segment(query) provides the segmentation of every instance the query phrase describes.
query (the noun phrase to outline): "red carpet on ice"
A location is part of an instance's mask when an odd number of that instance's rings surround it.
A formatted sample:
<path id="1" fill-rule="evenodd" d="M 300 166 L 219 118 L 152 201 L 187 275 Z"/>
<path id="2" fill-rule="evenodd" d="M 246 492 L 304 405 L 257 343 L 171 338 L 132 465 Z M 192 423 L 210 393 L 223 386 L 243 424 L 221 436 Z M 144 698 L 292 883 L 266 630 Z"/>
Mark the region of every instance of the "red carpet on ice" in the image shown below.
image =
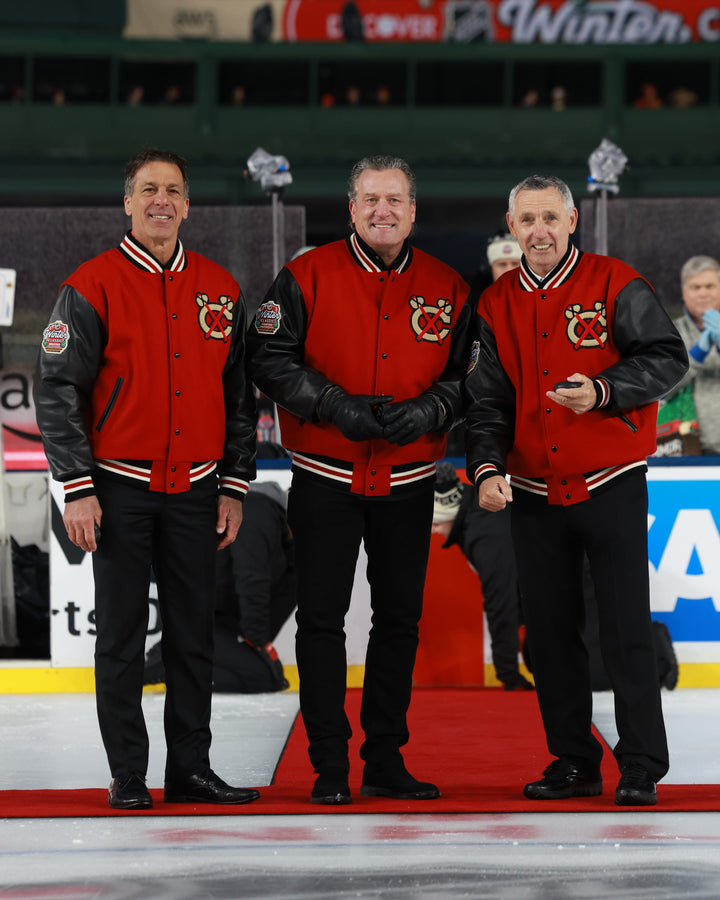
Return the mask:
<path id="1" fill-rule="evenodd" d="M 411 740 L 403 752 L 409 769 L 417 778 L 436 782 L 443 793 L 437 800 L 411 801 L 361 797 L 359 793 L 362 765 L 358 752 L 362 737 L 359 726 L 359 690 L 348 691 L 347 711 L 355 732 L 351 745 L 351 775 L 352 805 L 335 807 L 312 805 L 309 800 L 314 777 L 306 752 L 306 737 L 300 717 L 295 722 L 271 786 L 261 788 L 261 799 L 243 806 L 164 804 L 160 789 L 152 790 L 155 808 L 145 811 L 113 811 L 107 805 L 107 788 L 76 790 L 0 790 L 0 817 L 50 817 L 220 815 L 428 813 L 449 814 L 544 812 L 629 812 L 636 808 L 615 806 L 614 794 L 619 772 L 608 747 L 603 762 L 604 794 L 598 797 L 555 801 L 528 801 L 521 794 L 525 782 L 538 779 L 549 761 L 535 693 L 508 693 L 498 689 L 460 689 L 416 688 L 409 713 Z M 691 811 L 720 811 L 720 785 L 662 785 L 658 786 L 659 805 L 642 810 L 664 812 Z"/>

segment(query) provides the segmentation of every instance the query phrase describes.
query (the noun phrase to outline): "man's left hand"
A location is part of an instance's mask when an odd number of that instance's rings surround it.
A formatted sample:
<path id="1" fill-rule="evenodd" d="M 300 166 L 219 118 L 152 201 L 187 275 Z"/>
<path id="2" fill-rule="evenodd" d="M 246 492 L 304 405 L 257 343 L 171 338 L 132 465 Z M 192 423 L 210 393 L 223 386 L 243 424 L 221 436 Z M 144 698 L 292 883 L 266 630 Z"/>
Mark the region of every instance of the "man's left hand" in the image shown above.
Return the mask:
<path id="1" fill-rule="evenodd" d="M 380 421 L 383 427 L 383 435 L 389 442 L 404 446 L 416 440 L 425 434 L 439 429 L 442 424 L 440 407 L 437 401 L 429 394 L 423 394 L 416 398 L 389 404 L 381 407 Z"/>
<path id="2" fill-rule="evenodd" d="M 597 401 L 597 396 L 593 382 L 589 377 L 579 373 L 575 373 L 567 377 L 567 381 L 579 382 L 581 386 L 574 388 L 561 388 L 556 391 L 547 391 L 545 395 L 556 403 L 569 409 L 578 415 L 582 414 L 592 409 Z"/>
<path id="3" fill-rule="evenodd" d="M 243 518 L 243 505 L 241 500 L 221 494 L 218 499 L 218 515 L 216 529 L 218 537 L 217 550 L 225 548 L 235 541 Z"/>

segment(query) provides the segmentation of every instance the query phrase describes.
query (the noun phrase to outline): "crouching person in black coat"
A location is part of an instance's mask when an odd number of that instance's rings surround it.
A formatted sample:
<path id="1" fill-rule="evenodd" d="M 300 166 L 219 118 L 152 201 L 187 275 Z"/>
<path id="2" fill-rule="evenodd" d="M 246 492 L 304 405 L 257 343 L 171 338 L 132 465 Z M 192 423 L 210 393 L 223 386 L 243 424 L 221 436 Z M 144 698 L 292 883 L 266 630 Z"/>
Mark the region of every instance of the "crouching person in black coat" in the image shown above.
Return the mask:
<path id="1" fill-rule="evenodd" d="M 217 553 L 217 583 L 215 604 L 213 686 L 215 692 L 240 693 L 260 693 L 284 690 L 289 686 L 273 642 L 296 605 L 296 584 L 293 540 L 286 519 L 286 494 L 277 482 L 253 482 L 245 500 L 243 522 L 235 543 Z M 160 683 L 165 680 L 159 642 L 147 652 L 144 684 Z"/>

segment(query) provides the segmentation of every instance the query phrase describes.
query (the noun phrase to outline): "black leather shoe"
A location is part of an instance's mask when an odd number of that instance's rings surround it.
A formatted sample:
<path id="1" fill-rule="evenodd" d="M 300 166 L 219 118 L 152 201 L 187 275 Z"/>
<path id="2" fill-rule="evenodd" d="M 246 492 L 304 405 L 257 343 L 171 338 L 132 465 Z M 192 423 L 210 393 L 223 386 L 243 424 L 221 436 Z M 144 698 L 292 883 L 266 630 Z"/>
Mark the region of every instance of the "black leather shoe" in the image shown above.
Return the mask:
<path id="1" fill-rule="evenodd" d="M 616 805 L 633 806 L 651 806 L 657 804 L 657 796 L 656 785 L 643 765 L 634 761 L 623 764 L 621 777 L 616 792 L 615 801 Z"/>
<path id="2" fill-rule="evenodd" d="M 254 789 L 232 787 L 226 783 L 209 768 L 201 773 L 190 775 L 179 781 L 166 781 L 164 791 L 164 801 L 170 803 L 206 803 L 227 805 L 248 803 L 260 798 L 260 793 Z"/>
<path id="3" fill-rule="evenodd" d="M 335 771 L 329 770 L 318 775 L 311 794 L 311 804 L 346 805 L 352 803 L 352 799 L 346 773 L 342 770 Z"/>
<path id="4" fill-rule="evenodd" d="M 366 764 L 360 793 L 364 796 L 378 796 L 409 800 L 416 800 L 435 799 L 441 796 L 441 792 L 436 785 L 428 782 L 421 782 L 416 779 L 403 766 L 396 766 L 386 769 Z"/>
<path id="5" fill-rule="evenodd" d="M 113 778 L 109 786 L 108 802 L 110 807 L 118 809 L 148 809 L 153 807 L 153 800 L 146 786 L 144 777 L 138 774 L 133 773 L 128 775 Z"/>
<path id="6" fill-rule="evenodd" d="M 600 795 L 603 789 L 603 785 L 600 771 L 589 763 L 584 765 L 565 758 L 557 758 L 544 770 L 542 779 L 525 785 L 523 792 L 528 799 L 565 799 L 573 797 L 587 797 Z"/>

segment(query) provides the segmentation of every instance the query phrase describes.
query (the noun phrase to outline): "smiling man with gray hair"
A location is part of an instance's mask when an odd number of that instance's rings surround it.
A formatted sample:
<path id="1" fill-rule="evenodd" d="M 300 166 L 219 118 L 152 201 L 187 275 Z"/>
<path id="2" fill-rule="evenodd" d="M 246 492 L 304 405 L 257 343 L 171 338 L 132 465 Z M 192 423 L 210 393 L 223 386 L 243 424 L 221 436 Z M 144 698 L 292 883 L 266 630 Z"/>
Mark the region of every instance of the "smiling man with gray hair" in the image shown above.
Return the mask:
<path id="1" fill-rule="evenodd" d="M 535 175 L 522 180 L 510 193 L 507 221 L 523 252 L 522 265 L 487 288 L 477 304 L 476 341 L 466 382 L 470 403 L 467 415 L 467 473 L 485 510 L 501 511 L 511 504 L 511 525 L 534 677 L 550 753 L 555 757 L 538 781 L 525 784 L 524 795 L 537 800 L 599 795 L 603 789 L 600 765 L 603 749 L 592 733 L 592 691 L 587 651 L 581 635 L 584 617 L 583 564 L 587 555 L 595 586 L 603 656 L 614 693 L 619 741 L 613 750 L 621 773 L 614 800 L 619 805 L 652 805 L 657 802 L 656 783 L 668 770 L 668 754 L 651 628 L 648 574 L 646 457 L 654 451 L 658 401 L 687 371 L 687 355 L 679 335 L 646 280 L 620 260 L 579 251 L 570 241 L 579 217 L 569 187 L 557 177 Z"/>

